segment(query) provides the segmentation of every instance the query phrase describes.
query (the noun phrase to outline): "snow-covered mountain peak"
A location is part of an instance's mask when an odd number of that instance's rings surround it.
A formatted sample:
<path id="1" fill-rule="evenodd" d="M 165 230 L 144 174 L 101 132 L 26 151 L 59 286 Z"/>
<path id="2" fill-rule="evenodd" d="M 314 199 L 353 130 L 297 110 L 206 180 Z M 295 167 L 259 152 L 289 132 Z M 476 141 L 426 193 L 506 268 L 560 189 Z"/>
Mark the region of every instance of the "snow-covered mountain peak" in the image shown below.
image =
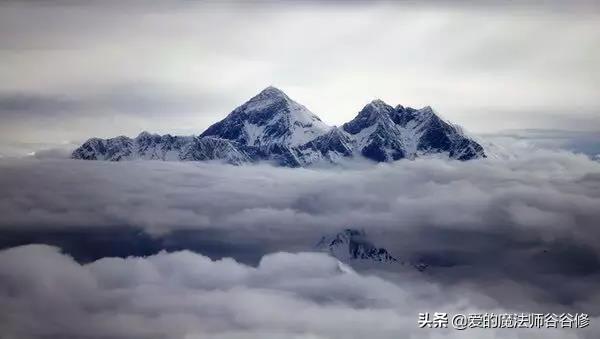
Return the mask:
<path id="1" fill-rule="evenodd" d="M 273 86 L 269 86 L 250 99 L 240 107 L 233 112 L 235 112 L 239 109 L 244 112 L 250 114 L 254 112 L 259 112 L 266 107 L 273 105 L 284 105 L 289 104 L 293 102 L 284 92 Z"/>
<path id="2" fill-rule="evenodd" d="M 350 134 L 356 134 L 365 129 L 376 124 L 390 125 L 392 122 L 389 117 L 395 112 L 394 108 L 383 101 L 378 99 L 372 101 L 365 106 L 363 108 L 353 120 L 343 125 L 343 129 Z"/>
<path id="3" fill-rule="evenodd" d="M 435 117 L 439 119 L 441 119 L 436 113 L 431 106 L 426 106 L 422 108 L 417 110 L 408 110 L 423 120 L 428 118 Z"/>
<path id="4" fill-rule="evenodd" d="M 351 228 L 347 228 L 340 232 L 322 237 L 315 246 L 317 250 L 328 253 L 342 262 L 357 268 L 367 268 L 382 264 L 389 265 L 407 265 L 421 271 L 426 270 L 429 266 L 428 264 L 420 261 L 416 262 L 403 260 L 394 256 L 384 248 L 377 247 L 368 237 L 365 231 Z"/>
<path id="5" fill-rule="evenodd" d="M 331 128 L 325 124 L 313 113 L 303 106 L 291 99 L 279 89 L 270 86 L 233 111 L 224 119 L 208 128 L 201 136 L 214 136 L 235 141 L 248 146 L 265 146 L 269 147 L 275 145 L 289 147 L 301 145 L 327 132 Z"/>
<path id="6" fill-rule="evenodd" d="M 386 114 L 389 112 L 394 111 L 394 108 L 383 101 L 383 100 L 379 99 L 375 99 L 363 107 L 363 108 L 359 114 Z"/>
<path id="7" fill-rule="evenodd" d="M 153 133 L 151 133 L 147 131 L 141 131 L 143 132 L 139 133 L 137 137 L 135 137 L 136 140 L 140 140 L 147 139 L 151 138 L 156 137 L 160 138 L 160 135 Z"/>
<path id="8" fill-rule="evenodd" d="M 367 104 L 365 108 L 371 106 L 371 107 L 380 108 L 388 108 L 386 107 L 390 106 L 381 99 L 378 98 L 371 101 L 371 102 Z"/>
<path id="9" fill-rule="evenodd" d="M 118 161 L 136 159 L 185 160 L 222 160 L 237 164 L 245 162 L 269 161 L 284 166 L 297 167 L 325 163 L 338 163 L 346 158 L 362 157 L 378 162 L 390 162 L 405 158 L 411 159 L 428 154 L 443 154 L 452 159 L 465 160 L 486 157 L 484 150 L 478 142 L 470 138 L 459 128 L 440 119 L 429 105 L 419 110 L 399 105 L 393 107 L 378 98 L 364 106 L 354 119 L 338 128 L 326 125 L 313 113 L 273 86 L 269 86 L 234 110 L 222 120 L 212 125 L 197 137 L 152 134 L 144 131 L 134 138 L 120 137 L 105 139 L 92 138 L 73 152 L 72 157 L 79 159 Z"/>
<path id="10" fill-rule="evenodd" d="M 281 90 L 273 86 L 268 86 L 251 99 L 249 100 L 259 99 L 272 98 L 276 98 L 285 99 L 289 100 L 289 97 Z"/>
<path id="11" fill-rule="evenodd" d="M 368 239 L 364 230 L 360 230 L 348 228 L 339 233 L 327 236 L 323 236 L 316 245 L 316 249 L 327 252 L 341 261 L 345 262 L 359 260 L 390 263 L 399 261 L 394 257 L 384 248 L 378 248 Z"/>

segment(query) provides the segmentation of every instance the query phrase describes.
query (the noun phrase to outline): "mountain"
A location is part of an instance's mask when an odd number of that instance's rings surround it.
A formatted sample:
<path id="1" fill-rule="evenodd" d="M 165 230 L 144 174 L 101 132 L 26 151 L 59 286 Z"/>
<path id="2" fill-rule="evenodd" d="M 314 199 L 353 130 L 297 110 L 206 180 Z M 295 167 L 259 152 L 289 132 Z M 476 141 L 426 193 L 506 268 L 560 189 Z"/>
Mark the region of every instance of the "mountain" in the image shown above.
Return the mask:
<path id="1" fill-rule="evenodd" d="M 371 242 L 367 236 L 364 230 L 360 230 L 349 228 L 332 235 L 323 236 L 315 246 L 317 250 L 328 253 L 342 262 L 354 266 L 368 267 L 374 265 L 382 264 L 399 265 L 405 265 L 406 262 L 394 256 L 387 249 L 378 247 Z M 424 271 L 429 265 L 421 262 L 417 263 L 408 262 L 409 265 L 420 271 Z"/>
<path id="2" fill-rule="evenodd" d="M 403 134 L 390 116 L 396 114 L 394 108 L 379 100 L 374 100 L 363 108 L 354 119 L 342 126 L 343 130 L 351 135 L 357 152 L 368 158 L 379 162 L 399 160 L 407 157 L 407 151 Z"/>
<path id="3" fill-rule="evenodd" d="M 172 161 L 193 161 L 216 160 L 238 165 L 262 161 L 267 161 L 281 166 L 294 167 L 308 166 L 321 163 L 336 163 L 345 158 L 362 157 L 378 162 L 389 162 L 405 158 L 412 159 L 423 155 L 443 154 L 452 159 L 467 160 L 486 157 L 483 147 L 463 133 L 460 128 L 444 121 L 429 107 L 418 109 L 400 106 L 393 107 L 380 100 L 375 100 L 365 106 L 354 119 L 340 127 L 331 127 L 322 122 L 319 117 L 275 87 L 268 87 L 235 109 L 222 120 L 212 125 L 198 136 L 182 136 L 160 135 L 143 132 L 133 139 L 123 136 L 107 139 L 91 138 L 74 151 L 71 157 L 76 159 L 117 161 L 138 159 Z"/>
<path id="4" fill-rule="evenodd" d="M 107 160 L 111 161 L 134 160 L 138 159 L 142 160 L 185 161 L 220 160 L 233 164 L 240 164 L 253 161 L 255 156 L 252 150 L 246 150 L 240 145 L 232 141 L 216 138 L 201 138 L 189 136 L 182 137 L 178 136 L 151 134 L 147 132 L 143 132 L 134 139 L 123 136 L 107 139 L 91 138 L 73 152 L 72 157 L 77 159 L 90 160 Z"/>
<path id="5" fill-rule="evenodd" d="M 326 133 L 312 140 L 307 143 L 296 148 L 296 152 L 303 162 L 309 164 L 317 163 L 324 160 L 327 162 L 335 163 L 340 159 L 346 157 L 351 157 L 353 154 L 353 140 L 342 130 L 337 127 L 333 127 Z"/>
<path id="6" fill-rule="evenodd" d="M 460 160 L 467 160 L 485 157 L 485 153 L 481 145 L 465 136 L 459 128 L 444 121 L 428 106 L 419 110 L 399 105 L 394 108 L 380 100 L 374 100 L 363 108 L 353 120 L 343 125 L 344 131 L 350 134 L 355 141 L 355 147 L 358 152 L 368 158 L 379 162 L 396 160 L 404 158 L 414 159 L 419 156 L 428 154 L 447 153 L 450 158 Z"/>
<path id="7" fill-rule="evenodd" d="M 316 245 L 316 249 L 327 252 L 342 262 L 347 262 L 357 260 L 363 260 L 388 263 L 395 263 L 399 260 L 394 257 L 384 248 L 378 248 L 369 241 L 364 231 L 353 229 L 346 229 L 341 232 L 336 234 L 322 237 Z"/>
<path id="8" fill-rule="evenodd" d="M 277 88 L 270 86 L 233 111 L 224 119 L 216 123 L 203 132 L 200 137 L 211 136 L 235 141 L 243 145 L 263 147 L 275 145 L 293 147 L 304 144 L 317 137 L 326 133 L 331 127 L 325 124 L 313 113 L 303 106 L 290 99 L 287 95 Z"/>

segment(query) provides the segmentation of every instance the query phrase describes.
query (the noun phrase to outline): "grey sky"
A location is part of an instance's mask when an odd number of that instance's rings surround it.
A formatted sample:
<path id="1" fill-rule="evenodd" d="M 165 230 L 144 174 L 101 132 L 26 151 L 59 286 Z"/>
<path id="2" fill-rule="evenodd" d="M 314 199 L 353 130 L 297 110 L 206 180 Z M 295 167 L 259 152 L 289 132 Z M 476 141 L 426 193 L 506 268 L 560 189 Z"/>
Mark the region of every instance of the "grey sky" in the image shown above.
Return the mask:
<path id="1" fill-rule="evenodd" d="M 32 145 L 79 142 L 91 136 L 135 135 L 143 129 L 160 133 L 197 134 L 268 85 L 276 85 L 332 125 L 349 121 L 364 104 L 377 97 L 391 103 L 419 107 L 430 105 L 444 117 L 475 132 L 494 132 L 506 129 L 538 128 L 580 130 L 600 130 L 600 64 L 600 12 L 595 2 L 546 2 L 542 5 L 510 5 L 506 2 L 471 3 L 435 1 L 419 6 L 409 3 L 268 2 L 230 3 L 180 1 L 159 4 L 141 1 L 113 2 L 1 2 L 0 6 L 0 153 L 23 151 Z"/>
<path id="2" fill-rule="evenodd" d="M 402 337 L 599 339 L 600 307 L 600 162 L 556 147 L 600 157 L 600 9 L 596 1 L 485 1 L 335 2 L 116 1 L 0 1 L 0 276 L 0 328 L 9 338 L 293 338 L 302 339 L 367 337 L 386 339 Z M 443 117 L 483 137 L 512 140 L 511 154 L 468 162 L 424 159 L 365 166 L 359 162 L 334 168 L 285 168 L 266 165 L 232 166 L 209 162 L 110 162 L 63 159 L 67 148 L 92 136 L 136 135 L 143 130 L 161 133 L 198 134 L 269 84 L 280 88 L 332 125 L 350 120 L 369 101 L 378 97 L 389 103 L 417 107 L 431 105 Z M 439 331 L 416 328 L 417 313 L 589 312 L 592 325 L 585 329 Z M 409 266 L 352 271 L 322 253 L 284 253 L 312 250 L 319 237 L 350 227 L 366 230 L 373 241 L 401 259 L 430 265 L 423 273 Z M 41 149 L 34 157 L 11 158 Z"/>

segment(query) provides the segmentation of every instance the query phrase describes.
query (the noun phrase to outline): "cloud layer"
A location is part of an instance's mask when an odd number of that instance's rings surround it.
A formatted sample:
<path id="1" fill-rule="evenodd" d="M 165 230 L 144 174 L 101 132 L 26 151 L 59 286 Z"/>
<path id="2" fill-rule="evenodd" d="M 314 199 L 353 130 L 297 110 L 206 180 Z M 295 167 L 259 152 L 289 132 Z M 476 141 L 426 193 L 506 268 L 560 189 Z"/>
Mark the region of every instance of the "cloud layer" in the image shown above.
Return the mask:
<path id="1" fill-rule="evenodd" d="M 31 245 L 0 251 L 0 322 L 4 338 L 222 338 L 364 338 L 465 338 L 475 336 L 482 338 L 595 338 L 598 333 L 596 328 L 557 330 L 520 330 L 514 329 L 488 330 L 418 329 L 416 320 L 419 311 L 458 313 L 484 312 L 473 304 L 483 297 L 476 292 L 460 288 L 441 289 L 435 284 L 417 282 L 408 275 L 394 282 L 373 276 L 358 274 L 324 254 L 306 253 L 276 253 L 263 257 L 257 267 L 246 266 L 229 259 L 215 261 L 191 252 L 162 253 L 144 258 L 106 258 L 83 266 L 54 248 L 42 245 Z M 486 311 L 508 312 L 488 301 Z M 591 318 L 592 324 L 600 319 Z"/>
<path id="2" fill-rule="evenodd" d="M 424 159 L 352 168 L 292 169 L 262 165 L 238 167 L 212 163 L 125 162 L 119 163 L 65 160 L 7 159 L 0 164 L 0 221 L 0 247 L 39 242 L 60 246 L 84 262 L 107 256 L 148 255 L 163 249 L 189 249 L 216 258 L 231 256 L 245 263 L 255 264 L 261 256 L 270 252 L 308 250 L 323 235 L 348 227 L 363 228 L 376 243 L 402 258 L 430 264 L 426 278 L 444 285 L 471 284 L 503 305 L 515 305 L 527 300 L 537 300 L 550 308 L 598 311 L 588 297 L 599 289 L 596 283 L 600 277 L 600 231 L 597 226 L 600 215 L 600 164 L 582 155 L 538 150 L 513 159 L 460 162 L 437 159 Z"/>
<path id="3" fill-rule="evenodd" d="M 430 224 L 440 228 L 478 229 L 483 230 L 499 227 L 517 228 L 523 231 L 547 231 L 552 235 L 571 235 L 585 241 L 594 228 L 587 229 L 597 218 L 599 164 L 586 157 L 566 152 L 531 150 L 531 154 L 512 159 L 459 162 L 440 159 L 425 159 L 376 165 L 365 164 L 359 168 L 288 169 L 263 165 L 236 167 L 204 162 L 189 163 L 175 162 L 92 162 L 68 160 L 7 159 L 0 164 L 0 182 L 3 198 L 0 202 L 1 228 L 6 229 L 39 226 L 62 228 L 84 226 L 138 226 L 151 233 L 167 232 L 176 229 L 217 229 L 265 231 L 280 231 L 336 229 L 350 225 L 385 230 L 417 229 Z"/>

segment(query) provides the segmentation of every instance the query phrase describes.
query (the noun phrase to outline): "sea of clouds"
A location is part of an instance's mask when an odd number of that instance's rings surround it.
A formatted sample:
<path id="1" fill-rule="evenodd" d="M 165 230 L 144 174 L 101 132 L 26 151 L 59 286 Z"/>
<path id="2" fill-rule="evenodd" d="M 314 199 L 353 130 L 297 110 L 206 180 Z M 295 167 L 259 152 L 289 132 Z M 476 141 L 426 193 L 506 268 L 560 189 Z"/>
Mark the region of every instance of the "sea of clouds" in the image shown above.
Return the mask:
<path id="1" fill-rule="evenodd" d="M 0 326 L 6 338 L 366 338 L 448 338 L 597 338 L 600 309 L 600 208 L 600 164 L 585 156 L 563 151 L 532 150 L 527 156 L 462 162 L 431 158 L 352 168 L 292 169 L 264 165 L 234 166 L 211 163 L 140 161 L 116 163 L 52 159 L 1 159 L 0 171 L 0 259 Z M 417 329 L 417 314 L 423 312 L 589 312 L 592 326 L 578 330 L 485 330 Z M 430 264 L 424 273 L 408 269 L 375 269 L 356 272 L 324 254 L 309 253 L 320 236 L 348 227 L 364 229 L 374 242 L 400 257 Z M 133 229 L 151 239 L 167 239 L 182 246 L 160 247 L 143 256 L 134 250 L 135 241 L 119 242 L 119 252 L 110 252 L 122 229 Z M 83 261 L 68 250 L 79 245 L 79 251 L 94 251 L 94 245 L 68 234 L 96 234 L 101 231 L 110 253 Z M 50 234 L 19 243 L 12 241 L 22 234 Z M 183 249 L 188 247 L 194 251 L 157 252 L 161 249 Z M 188 246 L 193 239 L 198 239 L 196 246 Z"/>
<path id="2" fill-rule="evenodd" d="M 451 329 L 421 329 L 417 327 L 417 312 L 481 313 L 488 312 L 509 312 L 476 291 L 464 288 L 446 288 L 412 279 L 399 279 L 394 283 L 376 276 L 358 274 L 325 254 L 307 253 L 277 253 L 264 256 L 257 267 L 247 266 L 230 259 L 213 261 L 201 255 L 187 252 L 160 253 L 151 257 L 105 258 L 86 265 L 81 265 L 55 248 L 44 245 L 28 245 L 0 251 L 0 300 L 2 307 L 0 318 L 3 338 L 296 338 L 537 338 L 596 338 L 598 333 L 595 328 L 575 329 L 470 329 L 463 331 Z M 600 321 L 599 317 L 592 317 L 591 324 Z M 483 307 L 473 306 L 483 301 L 487 305 Z"/>

